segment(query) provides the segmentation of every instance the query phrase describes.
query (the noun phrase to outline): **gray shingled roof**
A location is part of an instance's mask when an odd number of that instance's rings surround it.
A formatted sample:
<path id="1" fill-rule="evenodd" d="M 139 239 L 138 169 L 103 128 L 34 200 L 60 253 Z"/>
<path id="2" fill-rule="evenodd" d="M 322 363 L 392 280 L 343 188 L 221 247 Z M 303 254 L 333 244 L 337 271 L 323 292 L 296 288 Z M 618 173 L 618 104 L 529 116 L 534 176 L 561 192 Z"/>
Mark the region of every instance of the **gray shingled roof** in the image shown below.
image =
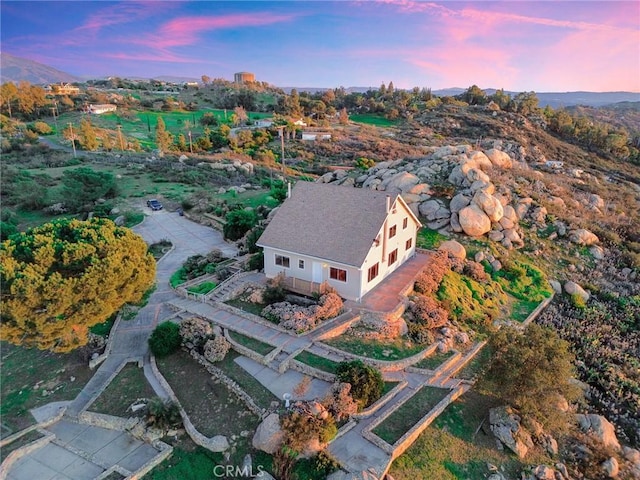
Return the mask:
<path id="1" fill-rule="evenodd" d="M 312 256 L 352 266 L 361 267 L 386 217 L 386 202 L 387 192 L 358 188 L 299 181 L 292 190 L 292 195 L 279 208 L 257 243 L 259 246 L 276 248 L 291 252 Z M 391 194 L 391 205 L 395 200 L 398 194 Z"/>

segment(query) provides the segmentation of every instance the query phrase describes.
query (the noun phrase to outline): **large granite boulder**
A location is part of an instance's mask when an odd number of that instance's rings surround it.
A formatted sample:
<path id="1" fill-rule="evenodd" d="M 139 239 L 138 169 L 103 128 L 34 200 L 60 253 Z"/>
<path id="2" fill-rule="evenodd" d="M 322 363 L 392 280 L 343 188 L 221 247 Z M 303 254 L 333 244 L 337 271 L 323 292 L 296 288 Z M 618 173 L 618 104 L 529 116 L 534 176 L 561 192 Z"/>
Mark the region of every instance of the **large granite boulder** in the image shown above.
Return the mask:
<path id="1" fill-rule="evenodd" d="M 504 209 L 501 203 L 497 198 L 483 190 L 478 190 L 475 194 L 472 201 L 482 209 L 489 219 L 493 222 L 497 222 L 504 216 Z"/>
<path id="2" fill-rule="evenodd" d="M 508 169 L 512 168 L 513 163 L 511 157 L 506 153 L 500 150 L 494 148 L 485 152 L 492 165 L 497 168 Z"/>
<path id="3" fill-rule="evenodd" d="M 520 424 L 520 417 L 509 407 L 499 407 L 490 409 L 489 416 L 490 429 L 499 441 L 515 453 L 520 458 L 524 458 L 529 449 L 533 447 L 533 442 L 530 435 Z"/>
<path id="4" fill-rule="evenodd" d="M 589 414 L 585 415 L 581 414 L 577 414 L 576 419 L 580 428 L 602 444 L 603 446 L 611 448 L 615 450 L 620 450 L 620 445 L 615 432 L 615 427 L 603 416 L 595 414 Z"/>
<path id="5" fill-rule="evenodd" d="M 451 199 L 449 207 L 450 211 L 456 213 L 458 212 L 471 203 L 471 198 L 465 195 L 461 194 L 457 194 Z"/>
<path id="6" fill-rule="evenodd" d="M 399 172 L 382 183 L 386 191 L 392 191 L 408 192 L 411 188 L 420 183 L 420 179 L 415 175 L 411 173 L 407 172 Z"/>
<path id="7" fill-rule="evenodd" d="M 254 448 L 261 450 L 269 454 L 274 454 L 280 447 L 284 439 L 284 433 L 281 428 L 279 420 L 279 415 L 275 413 L 271 413 L 261 422 L 256 431 L 252 440 L 252 444 Z"/>
<path id="8" fill-rule="evenodd" d="M 458 219 L 464 233 L 470 236 L 479 236 L 483 235 L 491 230 L 491 220 L 479 206 L 475 203 L 462 209 L 459 213 L 459 218 Z"/>
<path id="9" fill-rule="evenodd" d="M 589 300 L 590 294 L 586 291 L 578 284 L 572 281 L 569 281 L 564 284 L 564 289 L 567 294 L 572 295 L 577 295 L 582 298 L 585 302 Z"/>

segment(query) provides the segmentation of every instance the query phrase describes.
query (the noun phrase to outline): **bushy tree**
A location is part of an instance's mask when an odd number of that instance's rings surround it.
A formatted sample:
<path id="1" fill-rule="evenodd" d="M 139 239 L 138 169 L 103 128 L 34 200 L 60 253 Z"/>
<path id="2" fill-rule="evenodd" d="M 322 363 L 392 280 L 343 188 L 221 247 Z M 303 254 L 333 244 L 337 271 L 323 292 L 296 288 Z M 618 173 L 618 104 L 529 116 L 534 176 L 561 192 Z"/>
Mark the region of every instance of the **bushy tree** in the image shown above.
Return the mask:
<path id="1" fill-rule="evenodd" d="M 424 295 L 418 295 L 414 299 L 410 304 L 409 310 L 416 322 L 425 326 L 429 329 L 434 329 L 446 325 L 448 318 L 448 312 L 443 308 L 439 304 L 435 299 Z"/>
<path id="2" fill-rule="evenodd" d="M 238 209 L 240 210 L 234 210 L 228 213 L 225 217 L 226 222 L 223 228 L 223 232 L 226 239 L 234 241 L 239 239 L 256 224 L 257 219 L 254 211 L 252 210 Z"/>
<path id="3" fill-rule="evenodd" d="M 155 280 L 155 260 L 147 251 L 147 246 L 143 239 L 128 229 L 116 226 L 109 219 L 95 218 L 88 221 L 69 219 L 57 220 L 12 236 L 0 245 L 0 278 L 2 282 L 2 313 L 0 319 L 0 338 L 15 344 L 58 352 L 67 352 L 86 344 L 89 327 L 104 322 L 126 303 L 138 302 Z"/>
<path id="4" fill-rule="evenodd" d="M 524 415 L 529 415 L 552 430 L 562 426 L 566 421 L 556 406 L 559 395 L 570 401 L 576 400 L 580 392 L 571 380 L 574 375 L 573 362 L 574 358 L 569 349 L 569 344 L 563 340 L 552 330 L 532 323 L 522 332 L 514 327 L 502 327 L 492 338 L 489 345 L 493 353 L 491 365 L 483 379 L 484 385 L 492 390 L 520 411 Z"/>
<path id="5" fill-rule="evenodd" d="M 384 384 L 381 373 L 373 367 L 365 364 L 359 360 L 341 362 L 337 368 L 336 377 L 338 381 L 351 384 L 351 395 L 358 403 L 360 408 L 365 408 L 373 403 L 380 398 L 383 390 Z"/>
<path id="6" fill-rule="evenodd" d="M 94 202 L 101 198 L 109 198 L 115 196 L 117 190 L 114 175 L 109 172 L 105 172 L 95 171 L 89 167 L 80 167 L 80 168 L 64 171 L 62 178 L 62 198 L 66 206 L 72 211 L 82 211 L 85 207 L 91 209 Z"/>
<path id="7" fill-rule="evenodd" d="M 93 151 L 97 149 L 99 145 L 96 132 L 91 123 L 88 119 L 83 119 L 80 124 L 80 144 L 84 149 L 89 151 Z"/>
<path id="8" fill-rule="evenodd" d="M 157 357 L 165 357 L 178 350 L 181 345 L 181 341 L 180 330 L 178 325 L 169 321 L 165 321 L 156 327 L 149 338 L 148 342 L 151 352 Z"/>
<path id="9" fill-rule="evenodd" d="M 166 129 L 165 123 L 161 116 L 158 116 L 157 120 L 156 131 L 156 146 L 160 152 L 165 153 L 170 151 L 173 143 L 173 138 L 170 132 L 169 133 Z"/>

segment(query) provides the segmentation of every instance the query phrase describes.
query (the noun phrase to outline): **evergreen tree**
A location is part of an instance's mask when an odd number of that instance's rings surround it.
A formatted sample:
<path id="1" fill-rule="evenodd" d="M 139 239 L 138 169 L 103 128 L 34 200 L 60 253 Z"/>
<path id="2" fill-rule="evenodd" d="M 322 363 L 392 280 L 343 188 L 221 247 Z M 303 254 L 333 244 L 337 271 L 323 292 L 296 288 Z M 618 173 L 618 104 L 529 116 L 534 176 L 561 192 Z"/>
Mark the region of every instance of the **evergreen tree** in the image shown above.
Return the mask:
<path id="1" fill-rule="evenodd" d="M 173 143 L 173 139 L 171 133 L 167 131 L 165 125 L 164 121 L 160 115 L 157 119 L 156 132 L 156 144 L 159 151 L 163 153 L 169 152 Z"/>
<path id="2" fill-rule="evenodd" d="M 102 218 L 94 218 L 88 221 L 73 219 L 57 220 L 12 236 L 0 245 L 0 279 L 2 283 L 2 314 L 0 324 L 0 339 L 14 344 L 57 352 L 68 352 L 87 343 L 89 328 L 106 320 L 126 303 L 139 301 L 153 283 L 155 275 L 155 261 L 147 251 L 147 246 L 143 239 L 126 228 L 116 226 L 112 221 Z"/>
<path id="3" fill-rule="evenodd" d="M 96 132 L 89 120 L 85 118 L 81 120 L 80 127 L 80 143 L 82 147 L 86 150 L 91 151 L 95 151 L 99 145 Z"/>

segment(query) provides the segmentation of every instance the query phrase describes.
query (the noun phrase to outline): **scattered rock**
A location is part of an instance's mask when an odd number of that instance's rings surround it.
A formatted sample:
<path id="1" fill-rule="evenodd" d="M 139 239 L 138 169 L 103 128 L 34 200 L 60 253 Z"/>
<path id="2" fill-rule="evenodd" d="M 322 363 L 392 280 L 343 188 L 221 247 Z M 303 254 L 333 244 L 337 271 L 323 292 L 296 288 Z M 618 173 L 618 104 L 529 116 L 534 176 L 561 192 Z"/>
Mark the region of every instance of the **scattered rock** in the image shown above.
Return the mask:
<path id="1" fill-rule="evenodd" d="M 490 409 L 489 414 L 489 421 L 491 430 L 498 440 L 515 453 L 520 458 L 524 458 L 529 450 L 533 445 L 530 434 L 520 425 L 520 417 L 509 407 L 499 407 Z"/>
<path id="2" fill-rule="evenodd" d="M 611 457 L 601 464 L 602 468 L 604 472 L 609 478 L 613 478 L 617 477 L 620 471 L 618 462 L 615 457 Z"/>
<path id="3" fill-rule="evenodd" d="M 509 169 L 512 168 L 513 164 L 511 157 L 506 153 L 500 150 L 494 148 L 484 152 L 494 167 L 505 169 Z"/>
<path id="4" fill-rule="evenodd" d="M 596 245 L 592 245 L 589 249 L 589 251 L 593 258 L 597 260 L 601 260 L 604 259 L 604 249 L 600 246 Z"/>
<path id="5" fill-rule="evenodd" d="M 582 298 L 585 302 L 589 300 L 590 294 L 584 290 L 581 286 L 576 283 L 572 281 L 569 281 L 564 284 L 564 289 L 567 294 L 572 295 L 577 295 Z"/>
<path id="6" fill-rule="evenodd" d="M 556 294 L 561 294 L 562 292 L 562 287 L 561 283 L 556 280 L 549 280 L 549 283 L 553 290 Z"/>
<path id="7" fill-rule="evenodd" d="M 599 242 L 599 238 L 593 233 L 588 230 L 584 229 L 577 229 L 569 232 L 569 240 L 574 243 L 581 245 L 589 246 Z"/>
<path id="8" fill-rule="evenodd" d="M 450 203 L 449 208 L 451 212 L 458 212 L 471 203 L 471 198 L 465 195 L 461 194 L 457 194 L 451 199 Z"/>
<path id="9" fill-rule="evenodd" d="M 444 242 L 439 246 L 438 250 L 445 251 L 454 257 L 464 260 L 466 257 L 466 251 L 464 246 L 458 242 L 454 240 L 449 240 Z"/>

